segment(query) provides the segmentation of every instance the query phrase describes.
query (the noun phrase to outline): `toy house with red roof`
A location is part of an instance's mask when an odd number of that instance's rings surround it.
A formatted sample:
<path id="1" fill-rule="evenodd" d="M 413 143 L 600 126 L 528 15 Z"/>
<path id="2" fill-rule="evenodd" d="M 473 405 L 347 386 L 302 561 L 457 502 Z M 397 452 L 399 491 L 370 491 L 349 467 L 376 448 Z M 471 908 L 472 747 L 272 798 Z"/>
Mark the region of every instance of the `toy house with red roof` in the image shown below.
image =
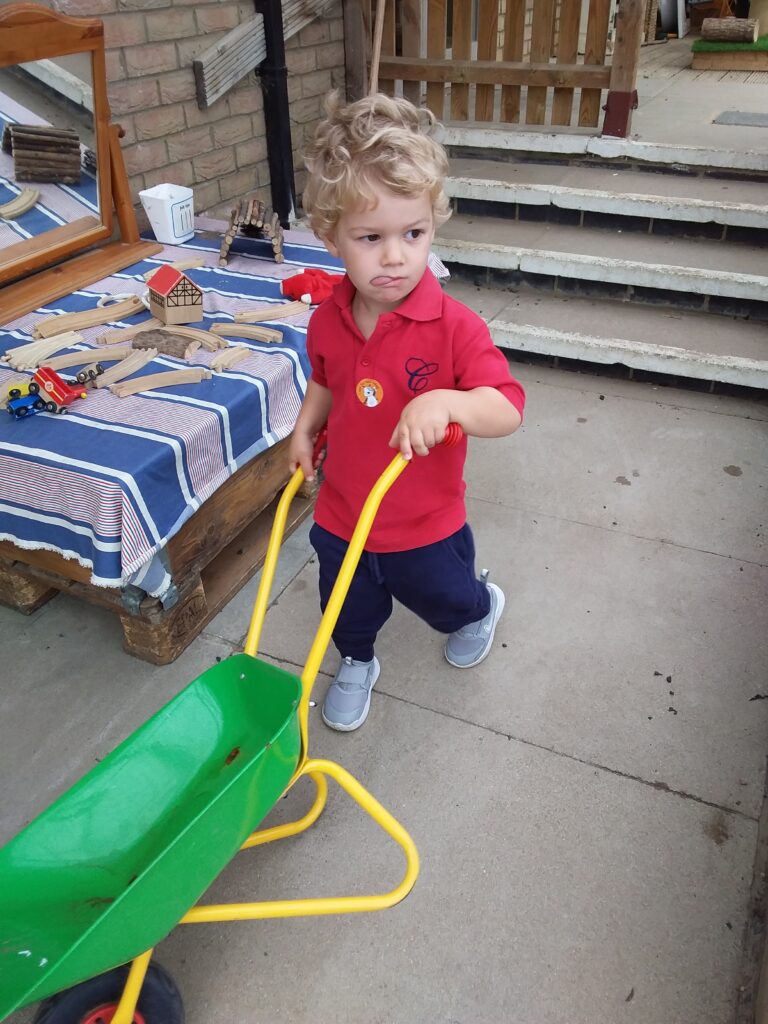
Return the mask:
<path id="1" fill-rule="evenodd" d="M 167 325 L 178 325 L 191 323 L 203 320 L 203 291 L 183 273 L 169 265 L 165 265 L 157 270 L 149 280 L 149 307 L 153 315 Z"/>

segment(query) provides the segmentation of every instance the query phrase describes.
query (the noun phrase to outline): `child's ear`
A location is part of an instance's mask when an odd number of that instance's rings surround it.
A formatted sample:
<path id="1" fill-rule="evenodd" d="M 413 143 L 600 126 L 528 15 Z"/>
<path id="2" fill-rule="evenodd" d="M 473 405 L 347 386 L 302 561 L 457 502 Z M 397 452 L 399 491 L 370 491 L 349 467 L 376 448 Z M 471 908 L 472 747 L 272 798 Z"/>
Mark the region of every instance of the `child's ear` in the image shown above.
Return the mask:
<path id="1" fill-rule="evenodd" d="M 326 235 L 319 235 L 320 239 L 332 256 L 339 258 L 339 251 L 336 245 L 333 234 Z"/>

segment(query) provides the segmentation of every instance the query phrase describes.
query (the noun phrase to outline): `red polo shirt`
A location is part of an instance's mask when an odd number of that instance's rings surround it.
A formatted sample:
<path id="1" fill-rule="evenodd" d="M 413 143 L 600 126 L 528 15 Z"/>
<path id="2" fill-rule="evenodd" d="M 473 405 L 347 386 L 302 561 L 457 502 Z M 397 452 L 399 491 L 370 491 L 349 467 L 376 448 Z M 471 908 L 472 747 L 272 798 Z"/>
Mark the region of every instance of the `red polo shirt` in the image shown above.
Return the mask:
<path id="1" fill-rule="evenodd" d="M 418 285 L 395 311 L 380 316 L 373 334 L 366 342 L 353 319 L 352 302 L 356 290 L 347 276 L 311 316 L 306 345 L 312 368 L 312 379 L 332 392 L 324 475 L 315 510 L 315 522 L 334 534 L 349 541 L 368 492 L 396 452 L 387 445 L 406 403 L 431 389 L 470 390 L 484 385 L 500 390 L 522 415 L 524 403 L 524 389 L 511 375 L 505 358 L 493 343 L 485 322 L 475 313 L 446 294 L 428 269 Z M 463 470 L 466 454 L 466 438 L 454 448 L 437 447 L 424 457 L 416 455 L 384 498 L 365 547 L 376 553 L 405 550 L 440 541 L 461 528 L 466 521 Z"/>

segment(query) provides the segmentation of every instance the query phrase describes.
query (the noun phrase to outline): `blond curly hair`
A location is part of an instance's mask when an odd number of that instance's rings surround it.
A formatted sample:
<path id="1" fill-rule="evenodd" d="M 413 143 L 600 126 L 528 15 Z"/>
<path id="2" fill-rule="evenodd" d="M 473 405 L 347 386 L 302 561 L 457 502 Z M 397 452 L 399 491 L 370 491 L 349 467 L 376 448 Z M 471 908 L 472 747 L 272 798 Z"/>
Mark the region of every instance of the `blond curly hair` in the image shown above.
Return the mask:
<path id="1" fill-rule="evenodd" d="M 338 91 L 328 94 L 325 103 L 326 118 L 318 125 L 315 137 L 304 157 L 309 176 L 303 195 L 303 207 L 313 231 L 320 237 L 330 237 L 343 213 L 361 208 L 376 201 L 375 187 L 382 187 L 397 195 L 409 197 L 429 193 L 437 227 L 447 220 L 451 211 L 443 186 L 448 169 L 448 160 L 444 149 L 431 135 L 437 123 L 430 111 L 416 107 L 405 99 L 376 94 L 343 106 Z"/>

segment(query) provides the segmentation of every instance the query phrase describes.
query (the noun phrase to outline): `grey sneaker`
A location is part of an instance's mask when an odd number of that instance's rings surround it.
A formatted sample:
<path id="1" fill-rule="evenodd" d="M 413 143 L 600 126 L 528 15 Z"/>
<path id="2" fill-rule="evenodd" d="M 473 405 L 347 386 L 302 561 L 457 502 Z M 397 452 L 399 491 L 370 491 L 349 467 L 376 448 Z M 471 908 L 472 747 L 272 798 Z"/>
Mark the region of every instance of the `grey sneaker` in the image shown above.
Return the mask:
<path id="1" fill-rule="evenodd" d="M 463 627 L 450 635 L 445 643 L 445 657 L 450 664 L 459 668 L 470 668 L 482 662 L 490 652 L 494 637 L 496 626 L 504 608 L 505 598 L 503 591 L 493 583 L 485 583 L 491 598 L 491 605 L 488 614 L 482 619 Z"/>
<path id="2" fill-rule="evenodd" d="M 369 712 L 371 693 L 380 672 L 380 665 L 378 659 L 374 657 L 370 662 L 363 662 L 347 657 L 342 659 L 338 671 L 327 692 L 321 711 L 323 720 L 328 727 L 340 731 L 353 731 L 363 724 Z"/>

